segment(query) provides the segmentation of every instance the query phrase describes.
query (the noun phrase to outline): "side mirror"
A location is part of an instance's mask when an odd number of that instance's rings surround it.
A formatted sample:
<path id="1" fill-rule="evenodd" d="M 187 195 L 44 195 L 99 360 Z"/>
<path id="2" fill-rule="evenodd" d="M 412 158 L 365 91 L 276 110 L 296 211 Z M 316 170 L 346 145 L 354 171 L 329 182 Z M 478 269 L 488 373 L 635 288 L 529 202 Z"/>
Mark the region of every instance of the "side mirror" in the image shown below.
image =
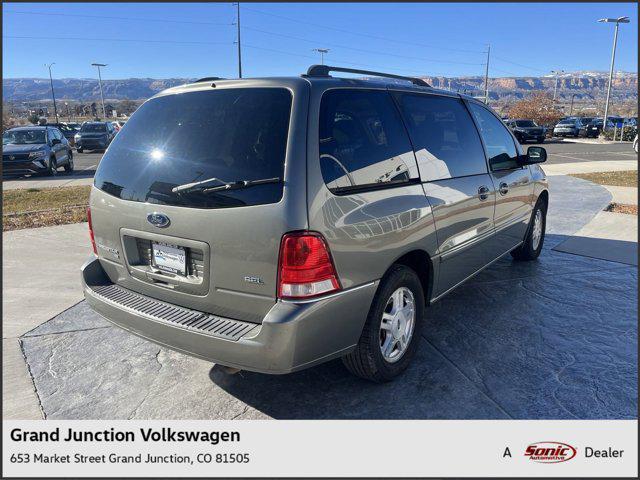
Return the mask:
<path id="1" fill-rule="evenodd" d="M 57 145 L 62 143 L 60 139 L 58 139 L 54 138 L 53 140 L 52 138 L 51 145 Z"/>
<path id="2" fill-rule="evenodd" d="M 547 160 L 547 153 L 545 148 L 536 146 L 532 146 L 528 148 L 526 155 L 520 157 L 520 165 L 526 165 L 542 163 Z"/>

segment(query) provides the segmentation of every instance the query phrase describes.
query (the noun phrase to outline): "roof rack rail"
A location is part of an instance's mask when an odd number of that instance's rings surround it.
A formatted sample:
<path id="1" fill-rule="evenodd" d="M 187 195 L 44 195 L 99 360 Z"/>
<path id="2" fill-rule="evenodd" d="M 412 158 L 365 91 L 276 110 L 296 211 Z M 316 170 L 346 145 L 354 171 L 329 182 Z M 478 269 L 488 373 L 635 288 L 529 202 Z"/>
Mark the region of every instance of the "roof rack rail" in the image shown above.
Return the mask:
<path id="1" fill-rule="evenodd" d="M 194 81 L 193 83 L 203 82 L 207 81 L 222 80 L 225 78 L 221 77 L 204 77 Z"/>
<path id="2" fill-rule="evenodd" d="M 315 64 L 309 67 L 306 74 L 302 76 L 311 77 L 330 77 L 329 72 L 340 72 L 362 74 L 410 81 L 412 83 L 418 86 L 427 87 L 431 88 L 431 85 L 422 79 L 416 77 L 412 77 L 392 74 L 372 71 L 322 65 Z"/>

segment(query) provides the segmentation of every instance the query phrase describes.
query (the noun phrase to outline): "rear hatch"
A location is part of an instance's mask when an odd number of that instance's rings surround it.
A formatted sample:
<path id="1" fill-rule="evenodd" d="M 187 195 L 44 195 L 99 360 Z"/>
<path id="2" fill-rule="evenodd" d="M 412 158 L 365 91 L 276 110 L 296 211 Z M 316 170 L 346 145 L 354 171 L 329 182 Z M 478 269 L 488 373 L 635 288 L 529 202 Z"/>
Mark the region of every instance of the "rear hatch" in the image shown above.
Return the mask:
<path id="1" fill-rule="evenodd" d="M 174 89 L 143 104 L 113 141 L 97 170 L 91 200 L 92 221 L 100 261 L 112 281 L 137 292 L 185 307 L 246 321 L 260 322 L 276 300 L 278 254 L 282 235 L 289 231 L 303 229 L 307 226 L 304 181 L 289 181 L 304 176 L 305 136 L 289 134 L 294 123 L 306 122 L 306 84 L 297 81 L 293 86 L 247 81 L 226 82 Z M 235 182 L 265 180 L 265 183 L 241 185 Z"/>

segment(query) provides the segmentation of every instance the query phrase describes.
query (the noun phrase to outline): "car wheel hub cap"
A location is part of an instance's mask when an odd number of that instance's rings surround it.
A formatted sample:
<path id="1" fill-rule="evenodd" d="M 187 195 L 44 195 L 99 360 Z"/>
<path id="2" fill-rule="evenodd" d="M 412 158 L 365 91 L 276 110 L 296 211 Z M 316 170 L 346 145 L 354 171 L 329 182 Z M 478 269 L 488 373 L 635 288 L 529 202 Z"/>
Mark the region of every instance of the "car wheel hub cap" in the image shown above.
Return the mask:
<path id="1" fill-rule="evenodd" d="M 407 287 L 401 287 L 394 291 L 388 300 L 382 316 L 382 321 L 380 327 L 380 347 L 382 355 L 387 362 L 393 363 L 399 360 L 405 353 L 412 337 L 415 323 L 415 305 L 413 293 Z"/>
<path id="2" fill-rule="evenodd" d="M 532 237 L 533 249 L 536 250 L 539 246 L 542 235 L 542 214 L 541 210 L 537 210 L 534 220 Z"/>

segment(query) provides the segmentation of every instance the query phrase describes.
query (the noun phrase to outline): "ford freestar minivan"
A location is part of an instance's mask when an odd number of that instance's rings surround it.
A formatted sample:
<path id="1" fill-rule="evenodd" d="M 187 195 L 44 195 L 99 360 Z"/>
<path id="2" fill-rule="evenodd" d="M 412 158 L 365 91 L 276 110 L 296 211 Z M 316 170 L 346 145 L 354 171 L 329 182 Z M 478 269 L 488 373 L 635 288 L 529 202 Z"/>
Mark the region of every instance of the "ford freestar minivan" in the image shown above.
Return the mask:
<path id="1" fill-rule="evenodd" d="M 229 80 L 209 78 L 163 91 L 142 105 L 112 142 L 97 170 L 90 200 L 89 227 L 94 253 L 82 269 L 85 297 L 94 310 L 118 326 L 161 345 L 235 369 L 272 373 L 294 372 L 340 356 L 351 372 L 374 381 L 389 381 L 407 367 L 417 347 L 426 307 L 508 252 L 517 260 L 533 260 L 541 253 L 549 195 L 545 175 L 537 164 L 546 160 L 545 149 L 531 146 L 526 154 L 499 117 L 483 103 L 452 92 L 433 89 L 421 79 L 326 66 L 313 66 L 302 77 Z M 363 74 L 380 80 L 330 77 L 332 71 Z"/>

